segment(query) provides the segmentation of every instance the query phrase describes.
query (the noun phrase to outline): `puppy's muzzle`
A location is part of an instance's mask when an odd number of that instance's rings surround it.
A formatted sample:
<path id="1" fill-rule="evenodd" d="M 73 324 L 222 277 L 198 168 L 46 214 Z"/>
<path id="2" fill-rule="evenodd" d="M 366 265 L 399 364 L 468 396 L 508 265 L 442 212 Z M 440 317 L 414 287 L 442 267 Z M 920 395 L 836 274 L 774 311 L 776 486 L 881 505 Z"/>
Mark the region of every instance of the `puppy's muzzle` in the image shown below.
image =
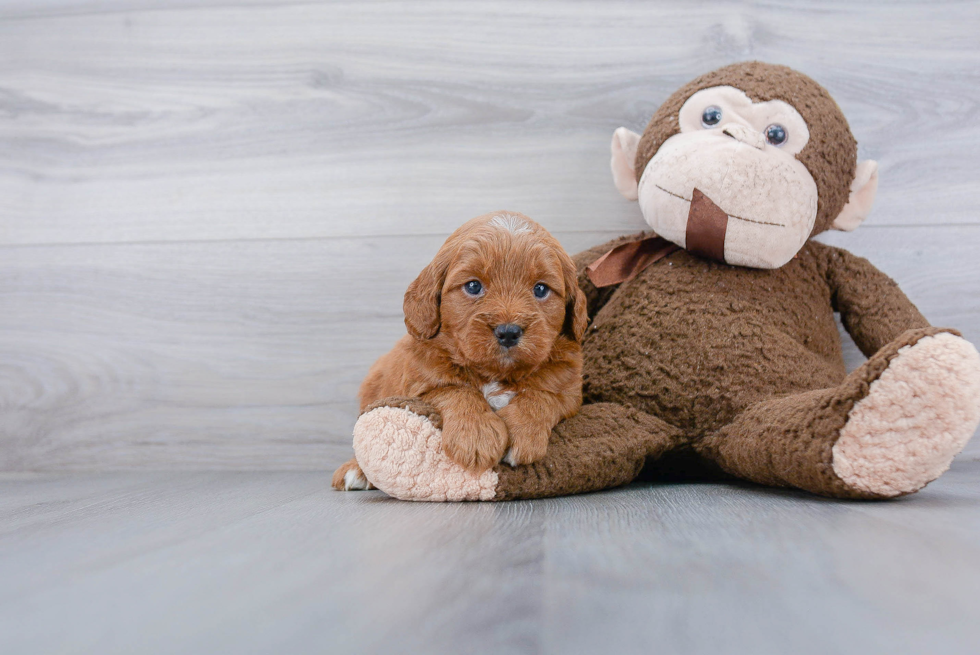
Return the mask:
<path id="1" fill-rule="evenodd" d="M 514 324 L 503 324 L 494 327 L 494 334 L 501 346 L 508 348 L 515 346 L 519 341 L 523 333 L 522 328 Z"/>

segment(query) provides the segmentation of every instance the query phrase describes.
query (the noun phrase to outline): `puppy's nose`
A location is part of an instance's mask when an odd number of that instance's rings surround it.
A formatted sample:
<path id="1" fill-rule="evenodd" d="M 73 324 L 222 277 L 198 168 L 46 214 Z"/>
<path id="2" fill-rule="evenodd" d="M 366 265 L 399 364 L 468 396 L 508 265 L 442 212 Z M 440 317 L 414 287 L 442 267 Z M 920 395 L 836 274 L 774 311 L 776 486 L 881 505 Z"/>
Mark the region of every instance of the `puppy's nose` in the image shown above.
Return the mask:
<path id="1" fill-rule="evenodd" d="M 522 328 L 514 324 L 503 324 L 498 326 L 494 329 L 494 333 L 500 345 L 508 348 L 516 345 L 519 341 L 523 333 Z"/>

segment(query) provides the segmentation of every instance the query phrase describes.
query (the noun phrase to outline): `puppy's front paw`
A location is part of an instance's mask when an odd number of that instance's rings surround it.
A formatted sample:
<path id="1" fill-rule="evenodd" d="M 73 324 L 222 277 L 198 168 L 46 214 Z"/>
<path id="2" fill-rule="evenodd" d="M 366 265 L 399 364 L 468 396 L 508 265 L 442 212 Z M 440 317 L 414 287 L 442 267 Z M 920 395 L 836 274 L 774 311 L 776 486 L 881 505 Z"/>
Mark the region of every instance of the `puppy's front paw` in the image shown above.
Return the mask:
<path id="1" fill-rule="evenodd" d="M 523 464 L 531 464 L 543 459 L 548 452 L 548 437 L 551 433 L 544 433 L 544 438 L 539 438 L 520 443 L 514 443 L 508 449 L 503 461 L 512 466 L 519 466 Z"/>
<path id="2" fill-rule="evenodd" d="M 458 464 L 469 470 L 480 471 L 488 469 L 500 462 L 508 442 L 507 428 L 502 419 L 487 410 L 474 415 L 466 416 L 444 417 L 443 438 L 443 448 L 445 453 Z"/>
<path id="3" fill-rule="evenodd" d="M 333 475 L 332 482 L 332 487 L 338 490 L 345 491 L 374 489 L 375 487 L 369 482 L 355 459 L 351 459 L 337 469 Z"/>
<path id="4" fill-rule="evenodd" d="M 509 437 L 509 447 L 503 461 L 513 467 L 518 465 L 529 464 L 543 459 L 546 454 L 551 434 L 552 426 L 542 425 L 540 421 L 532 421 L 522 410 L 519 406 L 512 404 L 498 413 L 507 425 Z"/>

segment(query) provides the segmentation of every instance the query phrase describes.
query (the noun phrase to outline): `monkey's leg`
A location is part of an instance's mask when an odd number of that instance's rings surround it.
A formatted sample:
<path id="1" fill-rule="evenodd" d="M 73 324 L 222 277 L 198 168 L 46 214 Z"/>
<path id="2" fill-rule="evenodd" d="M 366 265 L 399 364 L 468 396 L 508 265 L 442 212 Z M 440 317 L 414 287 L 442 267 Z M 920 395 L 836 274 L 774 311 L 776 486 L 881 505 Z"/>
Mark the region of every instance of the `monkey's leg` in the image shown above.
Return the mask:
<path id="1" fill-rule="evenodd" d="M 422 501 L 505 500 L 547 497 L 593 491 L 627 484 L 637 476 L 647 457 L 657 457 L 681 442 L 681 432 L 660 420 L 629 408 L 607 403 L 583 406 L 578 415 L 559 424 L 553 431 L 546 456 L 533 464 L 511 467 L 503 463 L 479 474 L 467 471 L 448 458 L 441 449 L 441 419 L 433 409 L 416 399 L 389 399 L 368 407 L 354 427 L 354 451 L 367 479 L 380 489 L 397 498 Z"/>
<path id="2" fill-rule="evenodd" d="M 953 334 L 933 327 L 905 332 L 847 377 L 839 387 L 763 401 L 745 411 L 731 424 L 695 444 L 694 448 L 730 474 L 762 484 L 795 487 L 826 496 L 849 498 L 885 498 L 913 493 L 941 475 L 972 435 L 980 420 L 980 356 L 970 343 Z"/>
<path id="3" fill-rule="evenodd" d="M 658 418 L 634 409 L 611 403 L 599 403 L 582 407 L 579 414 L 560 423 L 553 429 L 546 456 L 538 462 L 513 468 L 504 464 L 494 468 L 498 475 L 497 500 L 549 497 L 589 492 L 628 484 L 636 478 L 648 458 L 657 458 L 685 441 L 681 431 Z"/>

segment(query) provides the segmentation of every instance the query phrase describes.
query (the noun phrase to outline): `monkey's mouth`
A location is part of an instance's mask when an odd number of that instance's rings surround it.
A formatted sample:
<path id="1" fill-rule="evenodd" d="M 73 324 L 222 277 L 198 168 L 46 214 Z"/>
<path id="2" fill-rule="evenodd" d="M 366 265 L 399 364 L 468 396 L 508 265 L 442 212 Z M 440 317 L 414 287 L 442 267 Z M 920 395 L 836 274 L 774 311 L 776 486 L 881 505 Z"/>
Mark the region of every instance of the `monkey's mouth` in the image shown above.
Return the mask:
<path id="1" fill-rule="evenodd" d="M 695 205 L 701 202 L 707 201 L 711 205 L 706 207 L 713 207 L 724 214 L 728 218 L 746 222 L 770 226 L 781 227 L 788 227 L 784 224 L 759 220 L 736 215 L 726 212 L 705 194 L 695 187 L 692 191 L 692 197 L 689 198 L 681 194 L 669 190 L 663 187 L 658 184 L 654 183 L 655 187 L 666 194 L 692 204 L 691 211 L 695 211 Z M 698 199 L 698 193 L 703 200 Z"/>
<path id="2" fill-rule="evenodd" d="M 693 254 L 718 261 L 725 262 L 725 240 L 730 216 L 723 210 L 706 195 L 695 187 L 692 192 L 686 230 L 686 249 Z"/>

